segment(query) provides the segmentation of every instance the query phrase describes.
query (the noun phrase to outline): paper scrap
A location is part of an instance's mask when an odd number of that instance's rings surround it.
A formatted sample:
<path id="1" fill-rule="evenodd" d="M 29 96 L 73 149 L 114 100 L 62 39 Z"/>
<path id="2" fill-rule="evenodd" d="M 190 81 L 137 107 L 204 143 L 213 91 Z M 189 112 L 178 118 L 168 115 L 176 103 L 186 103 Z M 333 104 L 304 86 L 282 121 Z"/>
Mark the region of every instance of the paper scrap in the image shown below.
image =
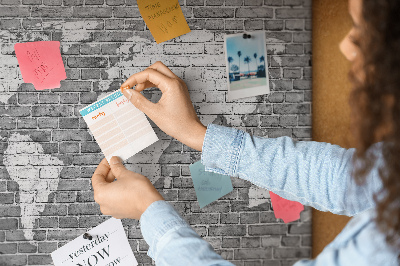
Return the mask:
<path id="1" fill-rule="evenodd" d="M 193 182 L 200 208 L 202 208 L 214 201 L 227 194 L 231 192 L 233 188 L 230 177 L 228 176 L 206 171 L 204 165 L 199 161 L 194 163 L 189 166 Z"/>
<path id="2" fill-rule="evenodd" d="M 87 232 L 92 238 L 91 240 L 83 238 L 83 234 L 51 253 L 52 258 L 55 266 L 59 266 L 94 265 L 98 266 L 113 265 L 129 265 L 136 266 L 138 264 L 130 246 L 120 219 L 110 218 L 110 219 L 93 228 Z"/>
<path id="3" fill-rule="evenodd" d="M 88 106 L 80 110 L 80 112 L 101 149 L 108 162 L 112 156 L 118 156 L 123 160 L 127 159 L 157 141 L 158 138 L 151 126 L 144 113 L 138 109 L 118 90 Z"/>
<path id="4" fill-rule="evenodd" d="M 180 7 L 178 0 L 138 0 L 137 2 L 139 10 L 146 24 L 153 36 L 156 42 L 160 43 L 174 38 L 187 33 L 191 31 L 188 25 Z"/>
<path id="5" fill-rule="evenodd" d="M 274 193 L 270 191 L 270 195 L 271 201 L 275 216 L 277 219 L 281 219 L 286 223 L 287 223 L 300 219 L 300 213 L 304 210 L 304 206 L 301 203 L 293 201 L 287 200 Z"/>
<path id="6" fill-rule="evenodd" d="M 38 41 L 40 42 L 17 43 L 14 46 L 16 55 L 24 82 L 33 84 L 36 90 L 40 90 L 58 88 L 61 86 L 59 81 L 67 79 L 66 74 L 60 51 L 60 42 L 56 41 Z"/>

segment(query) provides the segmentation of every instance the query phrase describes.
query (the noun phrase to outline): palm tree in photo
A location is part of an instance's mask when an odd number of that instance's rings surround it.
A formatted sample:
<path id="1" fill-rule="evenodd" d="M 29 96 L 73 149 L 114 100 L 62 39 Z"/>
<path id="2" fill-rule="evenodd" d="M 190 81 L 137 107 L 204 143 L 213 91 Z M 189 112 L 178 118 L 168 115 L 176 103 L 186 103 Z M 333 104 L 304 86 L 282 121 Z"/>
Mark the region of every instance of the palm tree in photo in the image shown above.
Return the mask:
<path id="1" fill-rule="evenodd" d="M 231 56 L 228 57 L 228 63 L 229 63 L 229 70 L 231 69 L 231 62 L 233 62 L 234 60 Z M 229 72 L 230 72 L 230 71 Z"/>
<path id="2" fill-rule="evenodd" d="M 266 72 L 265 64 L 265 60 L 264 56 L 262 56 L 259 58 L 260 62 L 260 63 L 264 62 L 264 69 Z"/>
<path id="3" fill-rule="evenodd" d="M 257 53 L 254 53 L 253 56 L 255 59 L 255 63 L 256 67 L 255 69 L 256 73 L 258 69 L 257 66 L 258 68 L 257 61 Z"/>
<path id="4" fill-rule="evenodd" d="M 240 58 L 242 54 L 241 51 L 239 51 L 237 52 L 239 59 L 239 80 L 240 78 Z"/>
<path id="5" fill-rule="evenodd" d="M 248 77 L 250 77 L 250 72 L 249 65 L 251 61 L 251 58 L 248 56 L 247 55 L 244 59 L 244 61 L 248 66 Z"/>

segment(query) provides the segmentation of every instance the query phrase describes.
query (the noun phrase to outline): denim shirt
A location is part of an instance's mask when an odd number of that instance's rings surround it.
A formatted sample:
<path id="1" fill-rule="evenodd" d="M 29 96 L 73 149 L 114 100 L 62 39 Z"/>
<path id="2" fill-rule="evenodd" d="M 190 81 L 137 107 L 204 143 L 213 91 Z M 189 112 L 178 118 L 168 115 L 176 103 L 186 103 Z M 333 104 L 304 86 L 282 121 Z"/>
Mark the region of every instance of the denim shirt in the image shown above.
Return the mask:
<path id="1" fill-rule="evenodd" d="M 271 139 L 252 136 L 240 130 L 209 124 L 207 130 L 203 145 L 201 161 L 206 166 L 206 170 L 247 180 L 256 185 L 271 191 L 289 200 L 296 201 L 320 210 L 348 216 L 354 216 L 339 235 L 313 260 L 302 260 L 297 262 L 295 266 L 312 265 L 375 265 L 398 265 L 397 257 L 399 253 L 385 242 L 385 237 L 378 229 L 374 221 L 375 207 L 373 196 L 382 186 L 378 173 L 378 165 L 382 164 L 382 160 L 378 153 L 376 167 L 370 172 L 364 185 L 358 186 L 351 176 L 354 149 L 345 149 L 335 145 L 310 141 L 295 141 L 288 137 L 283 137 Z M 164 201 L 156 201 L 147 208 L 140 218 L 141 230 L 144 238 L 149 246 L 148 255 L 159 265 L 233 265 L 215 252 L 209 243 L 202 239 L 174 209 L 171 205 Z M 375 148 L 379 151 L 379 143 Z"/>

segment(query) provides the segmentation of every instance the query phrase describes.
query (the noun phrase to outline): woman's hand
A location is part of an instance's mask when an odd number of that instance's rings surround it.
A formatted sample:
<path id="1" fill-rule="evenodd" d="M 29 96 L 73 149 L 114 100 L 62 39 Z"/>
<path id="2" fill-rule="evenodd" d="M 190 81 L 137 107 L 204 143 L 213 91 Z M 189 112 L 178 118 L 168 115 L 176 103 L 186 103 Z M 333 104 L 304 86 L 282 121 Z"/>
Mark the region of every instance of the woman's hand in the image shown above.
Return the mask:
<path id="1" fill-rule="evenodd" d="M 146 114 L 162 130 L 167 134 L 175 138 L 179 141 L 192 148 L 201 151 L 206 131 L 206 127 L 199 120 L 191 102 L 186 84 L 161 62 L 157 62 L 145 70 L 135 74 L 128 78 L 121 86 L 121 91 L 131 102 L 134 106 Z M 157 103 L 153 103 L 146 99 L 140 92 L 149 87 L 158 87 L 162 93 L 162 97 Z M 136 85 L 135 90 L 130 88 Z"/>
<path id="2" fill-rule="evenodd" d="M 103 214 L 112 216 L 119 219 L 126 218 L 139 219 L 145 210 L 155 201 L 164 200 L 164 199 L 151 183 L 149 179 L 142 175 L 130 171 L 124 167 L 120 158 L 115 156 L 111 158 L 109 165 L 106 159 L 103 159 L 95 171 L 92 177 L 92 184 L 94 191 L 94 200 L 100 205 L 100 209 Z M 116 178 L 117 180 L 113 182 Z"/>

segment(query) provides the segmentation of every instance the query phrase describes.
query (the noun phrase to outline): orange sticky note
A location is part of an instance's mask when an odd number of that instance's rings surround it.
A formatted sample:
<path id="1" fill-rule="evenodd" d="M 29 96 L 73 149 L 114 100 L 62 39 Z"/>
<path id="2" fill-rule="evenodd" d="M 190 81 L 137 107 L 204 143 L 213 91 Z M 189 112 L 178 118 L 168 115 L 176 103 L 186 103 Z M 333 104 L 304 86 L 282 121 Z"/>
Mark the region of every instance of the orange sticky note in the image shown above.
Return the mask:
<path id="1" fill-rule="evenodd" d="M 40 90 L 58 88 L 60 87 L 60 81 L 66 79 L 66 74 L 60 51 L 60 42 L 56 41 L 42 41 L 38 42 L 16 43 L 14 47 L 21 72 L 24 82 L 33 84 L 36 90 Z"/>
<path id="2" fill-rule="evenodd" d="M 155 39 L 156 43 L 160 43 L 190 32 L 190 29 L 183 14 L 179 4 L 178 0 L 138 0 L 137 2 L 139 10 L 147 26 Z"/>
<path id="3" fill-rule="evenodd" d="M 281 219 L 286 223 L 287 223 L 300 219 L 300 213 L 304 210 L 304 206 L 301 203 L 293 201 L 287 200 L 274 193 L 270 191 L 270 195 L 271 201 L 275 216 L 277 219 Z"/>

